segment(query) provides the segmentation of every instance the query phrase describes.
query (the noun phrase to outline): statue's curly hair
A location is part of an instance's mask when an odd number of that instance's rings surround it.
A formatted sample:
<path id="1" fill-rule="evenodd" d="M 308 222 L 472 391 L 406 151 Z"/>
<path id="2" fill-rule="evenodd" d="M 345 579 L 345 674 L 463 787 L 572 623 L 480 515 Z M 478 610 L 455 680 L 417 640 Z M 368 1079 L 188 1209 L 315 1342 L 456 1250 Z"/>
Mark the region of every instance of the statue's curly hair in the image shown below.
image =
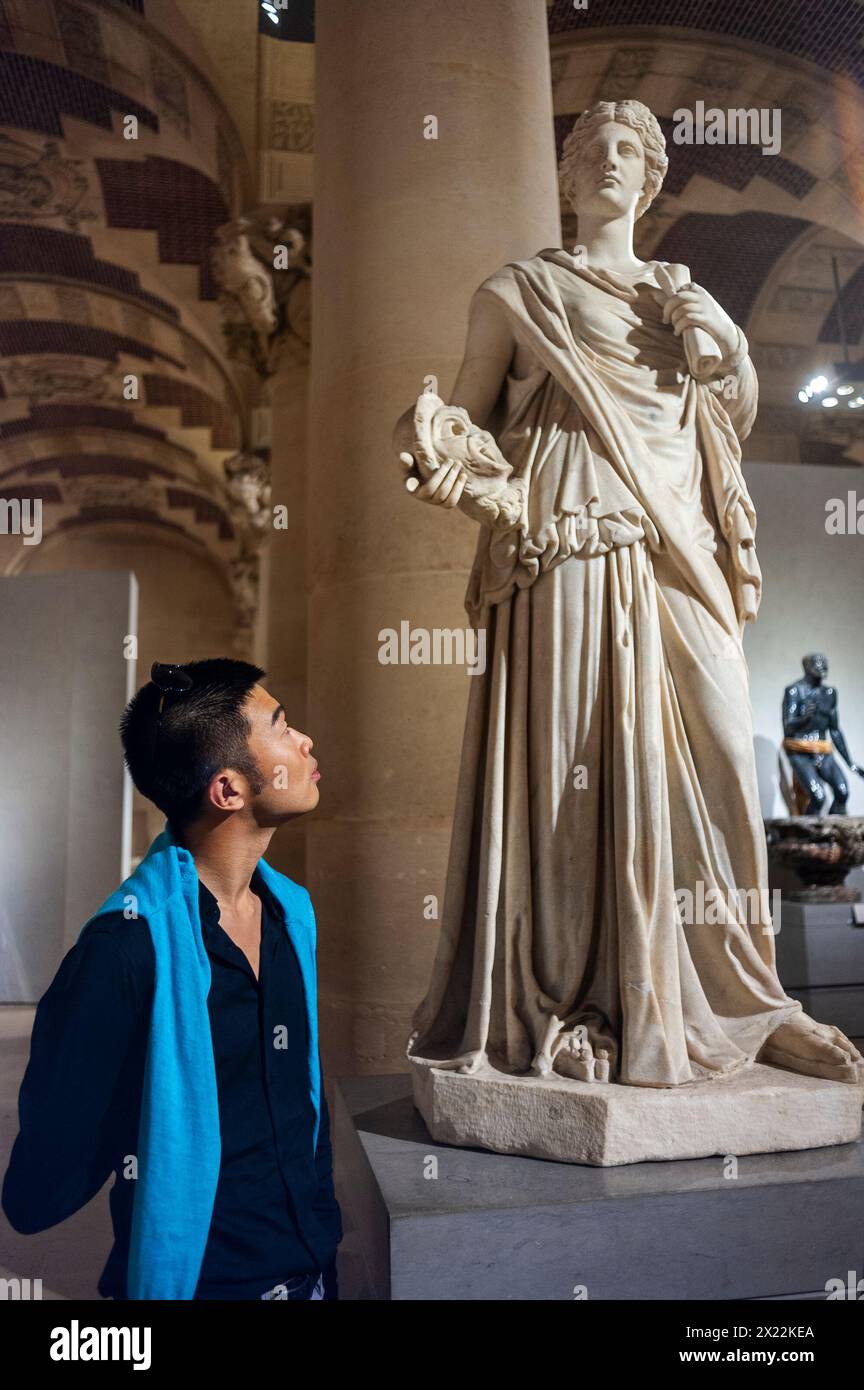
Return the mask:
<path id="1" fill-rule="evenodd" d="M 665 137 L 653 113 L 641 102 L 634 99 L 618 102 L 598 101 L 578 117 L 564 143 L 559 168 L 559 175 L 563 194 L 575 209 L 572 196 L 577 188 L 577 171 L 582 149 L 591 132 L 599 126 L 609 122 L 615 122 L 629 126 L 639 136 L 644 150 L 646 174 L 644 189 L 636 208 L 636 218 L 641 217 L 655 199 L 661 188 L 668 166 Z"/>

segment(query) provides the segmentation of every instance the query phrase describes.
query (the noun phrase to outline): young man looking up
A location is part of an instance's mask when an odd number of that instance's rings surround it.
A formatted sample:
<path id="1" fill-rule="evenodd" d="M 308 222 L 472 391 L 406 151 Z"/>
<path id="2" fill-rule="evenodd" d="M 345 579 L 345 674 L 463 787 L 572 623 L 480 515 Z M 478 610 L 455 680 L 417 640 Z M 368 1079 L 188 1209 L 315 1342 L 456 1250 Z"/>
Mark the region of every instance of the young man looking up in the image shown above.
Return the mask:
<path id="1" fill-rule="evenodd" d="M 37 1008 L 29 1062 L 20 1091 L 20 1127 L 3 1187 L 3 1207 L 14 1228 L 27 1234 L 53 1226 L 87 1204 L 114 1170 L 118 1174 L 110 1196 L 115 1242 L 99 1284 L 99 1293 L 119 1299 L 335 1299 L 335 1255 L 343 1231 L 333 1187 L 329 1123 L 318 1054 L 314 916 L 307 891 L 270 868 L 263 859 L 275 829 L 319 803 L 318 774 L 311 738 L 288 725 L 283 707 L 258 683 L 264 672 L 242 661 L 220 659 L 155 667 L 124 713 L 121 730 L 126 761 L 135 784 L 167 817 L 167 826 L 134 872 L 85 927 Z"/>

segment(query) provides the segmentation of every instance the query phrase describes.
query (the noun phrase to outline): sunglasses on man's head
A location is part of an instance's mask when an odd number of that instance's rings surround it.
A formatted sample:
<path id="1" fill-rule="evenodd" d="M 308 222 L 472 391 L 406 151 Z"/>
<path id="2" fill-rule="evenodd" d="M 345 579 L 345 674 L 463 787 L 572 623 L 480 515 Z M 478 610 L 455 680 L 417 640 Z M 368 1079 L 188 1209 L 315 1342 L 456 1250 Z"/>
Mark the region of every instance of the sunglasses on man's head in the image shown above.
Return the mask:
<path id="1" fill-rule="evenodd" d="M 151 681 L 161 692 L 157 718 L 162 714 L 166 696 L 177 696 L 188 693 L 193 687 L 194 683 L 191 676 L 175 664 L 169 664 L 154 662 L 151 668 Z"/>

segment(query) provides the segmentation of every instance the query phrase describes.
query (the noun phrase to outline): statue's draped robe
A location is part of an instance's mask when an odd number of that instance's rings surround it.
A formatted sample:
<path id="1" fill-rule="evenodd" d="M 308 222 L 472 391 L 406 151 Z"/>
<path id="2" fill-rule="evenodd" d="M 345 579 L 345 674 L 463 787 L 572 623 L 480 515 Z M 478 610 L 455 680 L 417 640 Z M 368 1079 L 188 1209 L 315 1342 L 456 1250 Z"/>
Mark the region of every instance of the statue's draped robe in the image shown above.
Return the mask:
<path id="1" fill-rule="evenodd" d="M 663 1087 L 730 1073 L 750 1062 L 773 1030 L 802 1006 L 785 995 L 777 977 L 741 631 L 758 607 L 760 579 L 753 543 L 755 516 L 740 469 L 740 443 L 755 418 L 757 381 L 748 357 L 735 373 L 737 399 L 689 375 L 683 348 L 651 294 L 652 267 L 628 277 L 579 269 L 564 251 L 549 251 L 495 273 L 477 293 L 496 297 L 532 370 L 508 378 L 490 427 L 528 493 L 522 524 L 505 534 L 482 530 L 466 603 L 473 621 L 488 629 L 486 673 L 472 679 L 440 940 L 429 992 L 415 1015 L 410 1057 L 436 1065 L 547 1073 L 561 1045 L 574 1035 L 609 1053 L 612 1081 Z M 688 893 L 706 922 L 687 923 Z M 671 267 L 677 286 L 690 277 L 685 267 Z"/>

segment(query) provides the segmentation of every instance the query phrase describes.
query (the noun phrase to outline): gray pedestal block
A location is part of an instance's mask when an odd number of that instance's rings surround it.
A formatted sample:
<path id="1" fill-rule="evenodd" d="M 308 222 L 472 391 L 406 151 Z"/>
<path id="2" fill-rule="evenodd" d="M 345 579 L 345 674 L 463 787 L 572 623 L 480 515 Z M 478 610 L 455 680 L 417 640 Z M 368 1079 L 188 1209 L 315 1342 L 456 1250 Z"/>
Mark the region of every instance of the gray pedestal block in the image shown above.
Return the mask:
<path id="1" fill-rule="evenodd" d="M 349 1298 L 439 1301 L 611 1299 L 751 1299 L 814 1296 L 832 1279 L 864 1274 L 864 1143 L 805 1151 L 643 1163 L 617 1168 L 594 1168 L 434 1144 L 412 1102 L 409 1075 L 345 1078 L 335 1085 L 334 1126 L 339 1194 L 347 1233 L 340 1259 L 342 1296 Z"/>
<path id="2" fill-rule="evenodd" d="M 783 986 L 789 995 L 800 1000 L 805 1011 L 818 1022 L 833 1024 L 851 1037 L 864 1036 L 864 928 L 855 924 L 852 904 L 797 904 L 783 901 L 780 928 L 776 938 L 777 968 Z"/>

